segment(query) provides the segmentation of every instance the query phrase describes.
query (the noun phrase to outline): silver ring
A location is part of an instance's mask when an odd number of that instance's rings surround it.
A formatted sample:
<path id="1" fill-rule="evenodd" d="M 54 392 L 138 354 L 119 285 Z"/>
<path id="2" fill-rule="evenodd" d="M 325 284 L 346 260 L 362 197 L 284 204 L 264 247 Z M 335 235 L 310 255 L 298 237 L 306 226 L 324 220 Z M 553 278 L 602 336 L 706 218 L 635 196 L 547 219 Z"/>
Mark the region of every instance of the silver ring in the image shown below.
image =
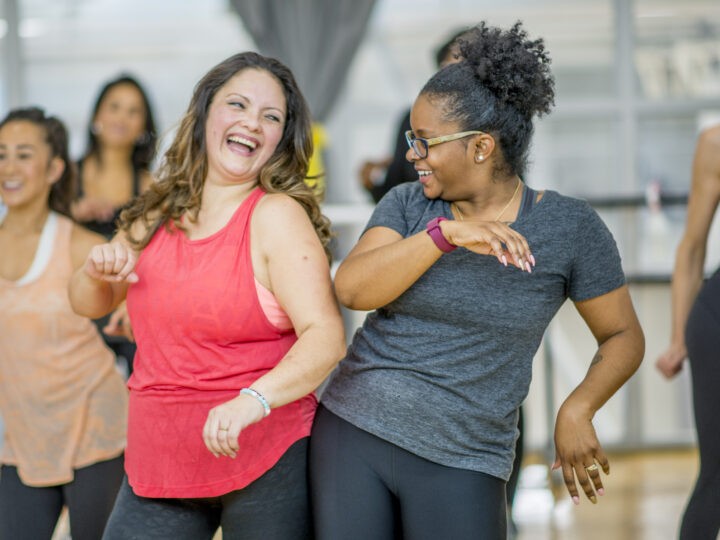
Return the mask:
<path id="1" fill-rule="evenodd" d="M 591 465 L 584 468 L 588 472 L 593 472 L 598 471 L 599 468 L 597 464 L 595 464 L 595 463 Z"/>

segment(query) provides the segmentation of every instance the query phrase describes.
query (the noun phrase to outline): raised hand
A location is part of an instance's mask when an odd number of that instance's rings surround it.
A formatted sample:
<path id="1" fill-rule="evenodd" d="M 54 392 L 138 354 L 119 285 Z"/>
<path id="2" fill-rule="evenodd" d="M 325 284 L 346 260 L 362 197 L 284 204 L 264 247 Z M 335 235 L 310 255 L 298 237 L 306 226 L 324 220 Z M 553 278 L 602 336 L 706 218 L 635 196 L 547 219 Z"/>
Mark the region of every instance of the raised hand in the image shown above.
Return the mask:
<path id="1" fill-rule="evenodd" d="M 138 256 L 135 251 L 123 243 L 118 241 L 94 246 L 88 255 L 83 269 L 88 276 L 99 281 L 136 283 L 138 281 L 138 277 L 134 270 Z"/>

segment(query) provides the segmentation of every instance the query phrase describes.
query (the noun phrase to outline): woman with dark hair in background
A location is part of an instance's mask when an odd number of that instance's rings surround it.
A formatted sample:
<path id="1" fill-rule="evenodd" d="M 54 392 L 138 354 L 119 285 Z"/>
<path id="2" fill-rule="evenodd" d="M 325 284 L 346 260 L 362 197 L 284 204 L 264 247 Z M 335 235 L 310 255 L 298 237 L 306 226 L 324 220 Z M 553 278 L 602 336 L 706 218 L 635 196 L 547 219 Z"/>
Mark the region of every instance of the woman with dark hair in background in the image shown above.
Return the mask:
<path id="1" fill-rule="evenodd" d="M 116 232 L 116 221 L 121 209 L 134 197 L 147 189 L 152 181 L 150 167 L 156 153 L 157 135 L 151 107 L 146 92 L 136 79 L 127 75 L 123 75 L 106 83 L 102 88 L 94 105 L 87 131 L 88 143 L 84 154 L 78 163 L 77 199 L 73 204 L 73 215 L 88 228 L 110 239 Z"/>
<path id="2" fill-rule="evenodd" d="M 68 506 L 73 540 L 96 540 L 102 533 L 122 479 L 126 426 L 127 390 L 114 364 L 114 357 L 89 319 L 74 314 L 66 293 L 73 271 L 81 267 L 92 247 L 105 242 L 104 238 L 74 223 L 69 216 L 74 187 L 72 165 L 68 159 L 67 134 L 62 122 L 37 108 L 12 110 L 0 123 L 0 193 L 8 209 L 0 228 L 0 253 L 13 255 L 0 257 L 0 412 L 6 425 L 0 461 L 0 539 L 50 540 L 63 506 Z"/>
<path id="3" fill-rule="evenodd" d="M 370 194 L 376 204 L 391 188 L 404 182 L 413 181 L 416 177 L 412 162 L 408 161 L 405 156 L 407 147 L 405 139 L 405 132 L 410 129 L 410 110 L 408 109 L 403 115 L 396 132 L 394 149 L 391 156 L 382 160 L 368 160 L 363 163 L 359 175 L 362 185 Z M 459 60 L 459 52 L 455 42 L 466 30 L 456 32 L 435 51 L 435 64 L 438 69 Z"/>
<path id="4" fill-rule="evenodd" d="M 122 75 L 107 82 L 102 88 L 95 102 L 87 131 L 88 144 L 84 156 L 77 162 L 78 176 L 76 199 L 72 207 L 74 217 L 89 229 L 111 239 L 115 233 L 120 210 L 133 198 L 146 190 L 152 182 L 150 167 L 156 153 L 157 137 L 155 124 L 147 93 L 136 79 L 128 75 Z M 135 348 L 124 304 L 111 316 L 100 319 L 97 323 L 104 333 L 106 341 L 121 362 L 125 362 L 129 375 L 132 371 Z"/>
<path id="5" fill-rule="evenodd" d="M 126 477 L 105 534 L 107 540 L 135 538 L 211 539 L 219 525 L 225 539 L 260 538 L 305 539 L 311 536 L 307 474 L 308 438 L 317 404 L 314 392 L 344 353 L 344 331 L 329 274 L 329 223 L 321 214 L 317 200 L 304 181 L 312 148 L 309 111 L 290 70 L 275 59 L 248 52 L 232 56 L 211 69 L 196 86 L 191 102 L 152 186 L 123 212 L 115 240 L 93 250 L 82 269 L 75 274 L 70 290 L 72 306 L 80 313 L 94 318 L 109 312 L 126 298 L 138 348 L 133 375 L 129 378 L 130 397 Z"/>
<path id="6" fill-rule="evenodd" d="M 631 302 L 615 241 L 588 203 L 549 191 L 537 192 L 523 183 L 535 116 L 549 112 L 554 100 L 554 85 L 542 39 L 530 40 L 519 22 L 508 31 L 480 24 L 458 39 L 461 61 L 441 69 L 426 83 L 412 107 L 407 156 L 414 164 L 419 180 L 395 187 L 379 202 L 361 238 L 336 272 L 335 286 L 340 302 L 352 309 L 371 311 L 325 390 L 311 436 L 311 483 L 317 536 L 320 540 L 385 539 L 502 539 L 506 537 L 506 482 L 511 474 L 519 408 L 529 389 L 532 361 L 547 327 L 560 306 L 570 297 L 599 344 L 585 377 L 559 409 L 555 428 L 556 461 L 574 503 L 580 503 L 577 483 L 592 502 L 605 493 L 599 470 L 609 473 L 609 462 L 594 432 L 593 415 L 635 372 L 644 353 L 644 337 Z"/>

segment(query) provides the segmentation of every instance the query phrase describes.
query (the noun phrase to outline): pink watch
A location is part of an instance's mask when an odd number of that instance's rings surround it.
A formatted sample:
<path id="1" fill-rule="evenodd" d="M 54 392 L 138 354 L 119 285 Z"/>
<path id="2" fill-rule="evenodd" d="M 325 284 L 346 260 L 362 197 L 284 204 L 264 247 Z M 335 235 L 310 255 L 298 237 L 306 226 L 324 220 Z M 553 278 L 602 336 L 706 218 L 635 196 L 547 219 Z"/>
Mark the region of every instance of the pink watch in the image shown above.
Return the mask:
<path id="1" fill-rule="evenodd" d="M 457 248 L 457 246 L 450 243 L 444 236 L 440 228 L 440 223 L 448 219 L 444 217 L 436 217 L 428 222 L 426 226 L 426 231 L 439 249 L 445 253 L 451 252 Z"/>

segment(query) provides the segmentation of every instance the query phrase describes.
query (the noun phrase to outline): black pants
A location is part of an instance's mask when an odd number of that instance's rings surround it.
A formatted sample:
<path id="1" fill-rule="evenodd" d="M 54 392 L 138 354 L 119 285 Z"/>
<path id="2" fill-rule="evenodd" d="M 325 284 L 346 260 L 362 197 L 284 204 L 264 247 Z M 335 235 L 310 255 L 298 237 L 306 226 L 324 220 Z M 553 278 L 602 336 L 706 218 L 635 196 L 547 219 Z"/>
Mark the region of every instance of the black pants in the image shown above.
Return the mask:
<path id="1" fill-rule="evenodd" d="M 691 369 L 694 411 L 700 458 L 700 468 L 697 480 L 683 517 L 680 535 L 681 540 L 716 540 L 720 527 L 720 273 L 716 272 L 703 286 L 690 312 L 686 328 L 686 341 Z"/>
<path id="2" fill-rule="evenodd" d="M 244 488 L 219 497 L 178 499 L 161 499 L 140 497 L 134 494 L 125 478 L 104 535 L 103 540 L 195 540 L 212 539 L 218 527 L 222 527 L 223 540 L 306 540 L 311 538 L 311 522 L 307 481 L 307 460 L 308 442 L 306 437 L 292 445 L 274 467 L 257 480 Z"/>
<path id="3" fill-rule="evenodd" d="M 30 487 L 22 483 L 18 475 L 16 467 L 4 465 L 0 468 L 0 539 L 25 540 L 47 540 L 51 538 L 63 506 L 68 506 L 71 533 L 73 540 L 96 540 L 100 538 L 113 506 L 123 475 L 123 456 L 75 470 L 73 481 L 64 485 L 48 487 Z"/>
<path id="4" fill-rule="evenodd" d="M 444 466 L 426 460 L 355 427 L 321 406 L 316 417 L 311 440 L 310 463 L 311 492 L 317 540 L 390 540 L 400 538 L 411 540 L 468 539 L 498 540 L 506 538 L 506 487 L 504 481 L 483 473 Z"/>

